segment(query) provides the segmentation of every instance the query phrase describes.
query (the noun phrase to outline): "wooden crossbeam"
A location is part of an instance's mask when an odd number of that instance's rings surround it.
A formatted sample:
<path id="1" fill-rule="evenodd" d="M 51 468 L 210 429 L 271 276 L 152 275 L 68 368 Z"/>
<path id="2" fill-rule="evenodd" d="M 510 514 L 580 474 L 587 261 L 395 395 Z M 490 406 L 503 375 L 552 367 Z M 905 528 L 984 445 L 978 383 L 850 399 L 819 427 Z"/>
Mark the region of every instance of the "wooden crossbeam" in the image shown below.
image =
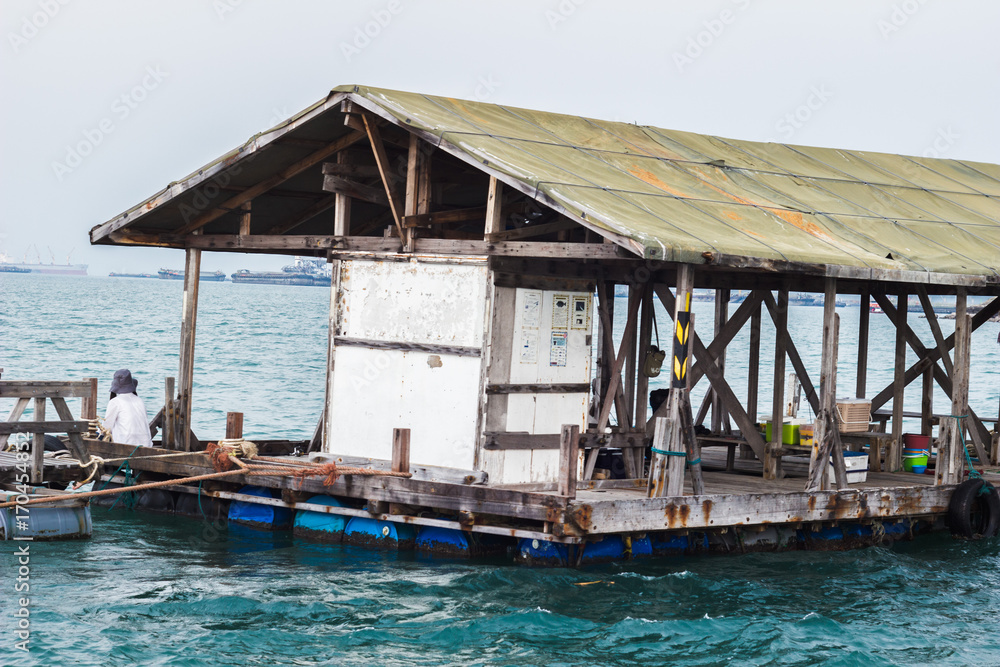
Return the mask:
<path id="1" fill-rule="evenodd" d="M 827 489 L 827 463 L 832 455 L 837 489 L 846 488 L 847 482 L 842 443 L 840 439 L 839 428 L 834 417 L 837 384 L 836 379 L 839 342 L 839 317 L 836 313 L 836 278 L 827 278 L 824 299 L 824 317 L 821 374 L 820 378 L 821 392 L 820 408 L 817 412 L 817 424 L 818 428 L 811 455 L 806 491 L 813 492 Z"/>
<path id="2" fill-rule="evenodd" d="M 91 397 L 91 381 L 14 381 L 2 380 L 0 384 L 0 398 L 44 398 L 61 397 L 65 398 L 84 397 Z"/>
<path id="3" fill-rule="evenodd" d="M 58 421 L 32 421 L 0 422 L 0 435 L 8 435 L 16 433 L 67 433 L 71 432 L 86 433 L 89 428 L 89 422 L 76 420 L 62 420 Z"/>
<path id="4" fill-rule="evenodd" d="M 323 190 L 327 192 L 343 195 L 383 206 L 389 206 L 389 200 L 385 190 L 381 187 L 367 185 L 345 177 L 334 175 L 324 175 Z"/>
<path id="5" fill-rule="evenodd" d="M 622 377 L 621 372 L 630 347 L 630 343 L 634 338 L 639 304 L 639 300 L 635 300 L 630 306 L 627 317 L 625 329 L 621 343 L 610 372 L 610 380 L 608 390 L 602 401 L 597 430 L 601 432 L 607 426 L 615 394 L 622 385 Z M 619 414 L 619 421 L 628 420 L 628 414 Z"/>
<path id="6" fill-rule="evenodd" d="M 210 209 L 177 231 L 177 235 L 184 236 L 200 228 L 231 211 L 237 209 L 247 202 L 295 176 L 325 159 L 362 139 L 365 135 L 359 132 L 353 132 L 344 136 L 263 180 L 238 194 L 226 200 L 216 207 Z"/>
<path id="7" fill-rule="evenodd" d="M 519 228 L 491 234 L 489 240 L 499 241 L 500 240 L 511 240 L 534 237 L 574 228 L 579 227 L 579 223 L 568 219 L 563 219 L 552 222 L 539 224 L 531 224 Z"/>
<path id="8" fill-rule="evenodd" d="M 919 359 L 905 372 L 905 382 L 908 384 L 921 375 L 928 363 L 933 363 L 940 359 L 940 351 L 936 349 L 928 349 L 925 357 Z M 995 297 L 973 316 L 971 328 L 973 332 L 995 315 L 1000 312 L 1000 297 Z M 872 399 L 872 410 L 874 411 L 882 407 L 892 396 L 893 386 L 890 384 Z M 944 350 L 951 350 L 954 346 L 955 337 L 952 333 L 944 341 Z"/>
<path id="9" fill-rule="evenodd" d="M 801 385 L 804 393 L 814 413 L 818 414 L 820 407 L 819 398 L 806 368 L 786 326 L 780 333 L 787 356 L 793 367 Z M 777 312 L 777 304 L 772 294 L 768 291 L 764 293 L 763 299 L 772 320 L 776 324 Z"/>
<path id="10" fill-rule="evenodd" d="M 718 369 L 712 364 L 713 358 L 698 336 L 697 332 L 692 329 L 691 335 L 695 358 L 706 359 L 706 374 L 712 386 L 719 394 L 727 410 L 733 418 L 747 442 L 761 460 L 764 459 L 765 444 L 758 431 L 756 425 L 749 417 L 733 391 L 722 375 L 718 373 Z M 675 299 L 668 288 L 664 285 L 655 285 L 654 292 L 669 312 L 674 312 Z"/>
<path id="11" fill-rule="evenodd" d="M 484 220 L 487 213 L 487 207 L 473 207 L 468 208 L 409 215 L 403 216 L 403 226 L 409 228 L 474 221 Z"/>
<path id="12" fill-rule="evenodd" d="M 954 335 L 945 341 L 943 346 L 929 349 L 924 346 L 919 337 L 906 322 L 901 311 L 884 295 L 876 294 L 875 299 L 898 331 L 902 340 L 921 358 L 938 358 L 939 354 L 946 353 L 954 344 Z M 978 453 L 985 458 L 986 444 L 989 440 L 988 430 L 970 406 L 967 406 L 970 421 L 969 432 Z M 953 398 L 953 377 L 935 363 L 930 367 L 935 380 L 948 397 Z M 894 433 L 897 428 L 896 421 L 900 422 L 898 435 L 901 439 L 902 401 L 896 399 L 897 380 L 889 388 L 893 389 L 894 407 Z M 898 382 L 906 386 L 921 373 L 916 374 L 909 380 L 906 373 L 901 372 L 898 376 Z M 906 358 L 897 350 L 897 365 L 902 366 Z M 896 403 L 900 403 L 898 417 Z M 872 410 L 876 409 L 873 401 Z"/>

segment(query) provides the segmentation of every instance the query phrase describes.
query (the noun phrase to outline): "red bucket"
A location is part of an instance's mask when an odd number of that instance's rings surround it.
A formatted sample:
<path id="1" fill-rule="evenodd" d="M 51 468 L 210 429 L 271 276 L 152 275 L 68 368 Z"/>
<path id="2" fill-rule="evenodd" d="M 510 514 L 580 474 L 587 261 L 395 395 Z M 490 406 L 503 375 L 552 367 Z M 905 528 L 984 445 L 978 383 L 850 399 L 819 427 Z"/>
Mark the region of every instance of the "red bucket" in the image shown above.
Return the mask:
<path id="1" fill-rule="evenodd" d="M 904 447 L 911 449 L 924 450 L 930 450 L 930 436 L 915 434 L 903 434 L 904 442 Z"/>

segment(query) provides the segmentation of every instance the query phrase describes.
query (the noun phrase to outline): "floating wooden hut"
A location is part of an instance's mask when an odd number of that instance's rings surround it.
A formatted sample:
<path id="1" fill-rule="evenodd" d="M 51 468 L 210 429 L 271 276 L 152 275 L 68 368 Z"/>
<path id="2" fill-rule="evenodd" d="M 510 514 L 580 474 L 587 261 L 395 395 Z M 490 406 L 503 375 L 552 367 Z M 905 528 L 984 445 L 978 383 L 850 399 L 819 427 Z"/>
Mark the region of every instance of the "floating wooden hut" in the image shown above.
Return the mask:
<path id="1" fill-rule="evenodd" d="M 517 556 L 528 561 L 585 562 L 607 556 L 715 548 L 733 550 L 861 544 L 943 526 L 950 509 L 970 533 L 989 534 L 996 526 L 975 524 L 993 505 L 976 500 L 956 508 L 953 496 L 969 472 L 966 444 L 981 469 L 996 462 L 995 419 L 968 406 L 971 335 L 1000 309 L 996 298 L 970 317 L 967 296 L 1000 296 L 1000 165 L 745 141 L 362 86 L 347 86 L 91 231 L 93 244 L 181 248 L 186 251 L 180 366 L 176 389 L 168 387 L 162 447 L 192 453 L 189 458 L 136 459 L 132 468 L 169 478 L 211 470 L 190 430 L 201 253 L 250 252 L 325 257 L 333 265 L 325 410 L 316 436 L 297 458 L 273 442 L 274 463 L 360 465 L 412 474 L 411 478 L 343 476 L 335 480 L 278 474 L 218 482 L 202 492 L 220 498 L 347 517 L 365 534 L 406 537 L 406 527 L 451 534 L 453 547 L 472 537 L 519 538 Z M 789 333 L 789 291 L 824 295 L 822 373 L 810 375 Z M 783 441 L 783 428 L 761 433 L 759 421 L 783 424 L 785 378 L 793 369 L 817 418 L 811 447 Z M 902 473 L 904 419 L 916 417 L 938 446 L 933 474 Z M 879 305 L 897 330 L 894 360 L 868 356 L 869 304 Z M 663 364 L 673 387 L 653 412 L 648 383 L 655 370 L 654 326 L 675 334 Z M 838 343 L 843 336 L 857 337 L 857 386 L 837 387 Z M 715 322 L 690 322 L 690 296 L 694 288 L 715 290 Z M 955 297 L 955 333 L 944 336 L 929 299 L 937 294 Z M 835 305 L 838 295 L 860 300 L 859 330 L 841 331 Z M 907 321 L 911 295 L 922 303 L 934 340 L 923 343 Z M 860 429 L 848 428 L 837 394 L 865 399 Z M 624 469 L 623 479 L 594 479 L 597 461 L 610 450 Z M 893 383 L 870 388 L 866 372 L 873 365 L 895 364 Z M 844 457 L 868 451 L 867 480 L 856 482 Z M 760 406 L 758 368 L 773 368 L 773 400 Z M 918 379 L 922 411 L 904 412 L 903 392 Z M 749 328 L 749 355 L 737 358 L 726 349 L 743 328 Z M 692 410 L 689 391 L 701 381 L 710 386 L 704 409 Z M 760 349 L 762 318 L 776 326 L 775 350 Z M 748 386 L 733 386 L 726 371 L 740 364 L 749 369 Z M 123 456 L 134 448 L 90 441 L 91 451 Z M 285 492 L 253 495 L 236 490 L 244 482 Z M 935 414 L 932 399 L 935 383 L 951 400 Z M 654 323 L 657 300 L 675 321 Z M 732 290 L 749 294 L 730 312 Z M 620 287 L 628 290 L 627 306 L 614 304 Z M 612 334 L 617 323 L 625 332 L 617 347 Z"/>

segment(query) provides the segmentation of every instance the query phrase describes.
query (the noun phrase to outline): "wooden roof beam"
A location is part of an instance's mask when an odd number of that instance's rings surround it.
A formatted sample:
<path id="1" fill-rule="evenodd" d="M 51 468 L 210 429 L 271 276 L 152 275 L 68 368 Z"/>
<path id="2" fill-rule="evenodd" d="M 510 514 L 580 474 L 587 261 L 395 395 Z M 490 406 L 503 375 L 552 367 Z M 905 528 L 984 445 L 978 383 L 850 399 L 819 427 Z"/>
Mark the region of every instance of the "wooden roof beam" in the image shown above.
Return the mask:
<path id="1" fill-rule="evenodd" d="M 176 234 L 183 236 L 201 228 L 229 212 L 239 208 L 245 203 L 277 186 L 338 152 L 362 139 L 364 135 L 357 132 L 352 132 L 327 145 L 323 148 L 288 166 L 262 181 L 227 200 L 218 206 L 210 209 L 177 231 Z"/>
<path id="2" fill-rule="evenodd" d="M 392 172 L 381 136 L 374 116 L 369 113 L 363 113 L 361 117 L 375 157 L 377 166 L 387 195 L 389 204 L 400 239 L 406 239 L 402 224 L 403 208 L 392 182 Z"/>
<path id="3" fill-rule="evenodd" d="M 282 235 L 292 230 L 335 205 L 337 200 L 337 194 L 332 194 L 316 202 L 303 211 L 272 227 L 264 233 L 268 235 Z"/>

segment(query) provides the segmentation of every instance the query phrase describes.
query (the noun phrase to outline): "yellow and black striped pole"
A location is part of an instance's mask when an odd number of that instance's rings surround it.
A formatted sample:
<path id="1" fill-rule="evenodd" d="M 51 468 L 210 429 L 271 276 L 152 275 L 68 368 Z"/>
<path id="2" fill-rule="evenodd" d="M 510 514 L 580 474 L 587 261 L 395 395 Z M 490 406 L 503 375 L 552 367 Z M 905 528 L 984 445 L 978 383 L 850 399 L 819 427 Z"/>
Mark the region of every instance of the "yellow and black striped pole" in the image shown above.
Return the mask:
<path id="1" fill-rule="evenodd" d="M 687 381 L 689 338 L 691 331 L 690 315 L 691 301 L 691 292 L 689 291 L 682 296 L 683 304 L 679 301 L 677 305 L 673 347 L 672 388 L 686 388 Z"/>

